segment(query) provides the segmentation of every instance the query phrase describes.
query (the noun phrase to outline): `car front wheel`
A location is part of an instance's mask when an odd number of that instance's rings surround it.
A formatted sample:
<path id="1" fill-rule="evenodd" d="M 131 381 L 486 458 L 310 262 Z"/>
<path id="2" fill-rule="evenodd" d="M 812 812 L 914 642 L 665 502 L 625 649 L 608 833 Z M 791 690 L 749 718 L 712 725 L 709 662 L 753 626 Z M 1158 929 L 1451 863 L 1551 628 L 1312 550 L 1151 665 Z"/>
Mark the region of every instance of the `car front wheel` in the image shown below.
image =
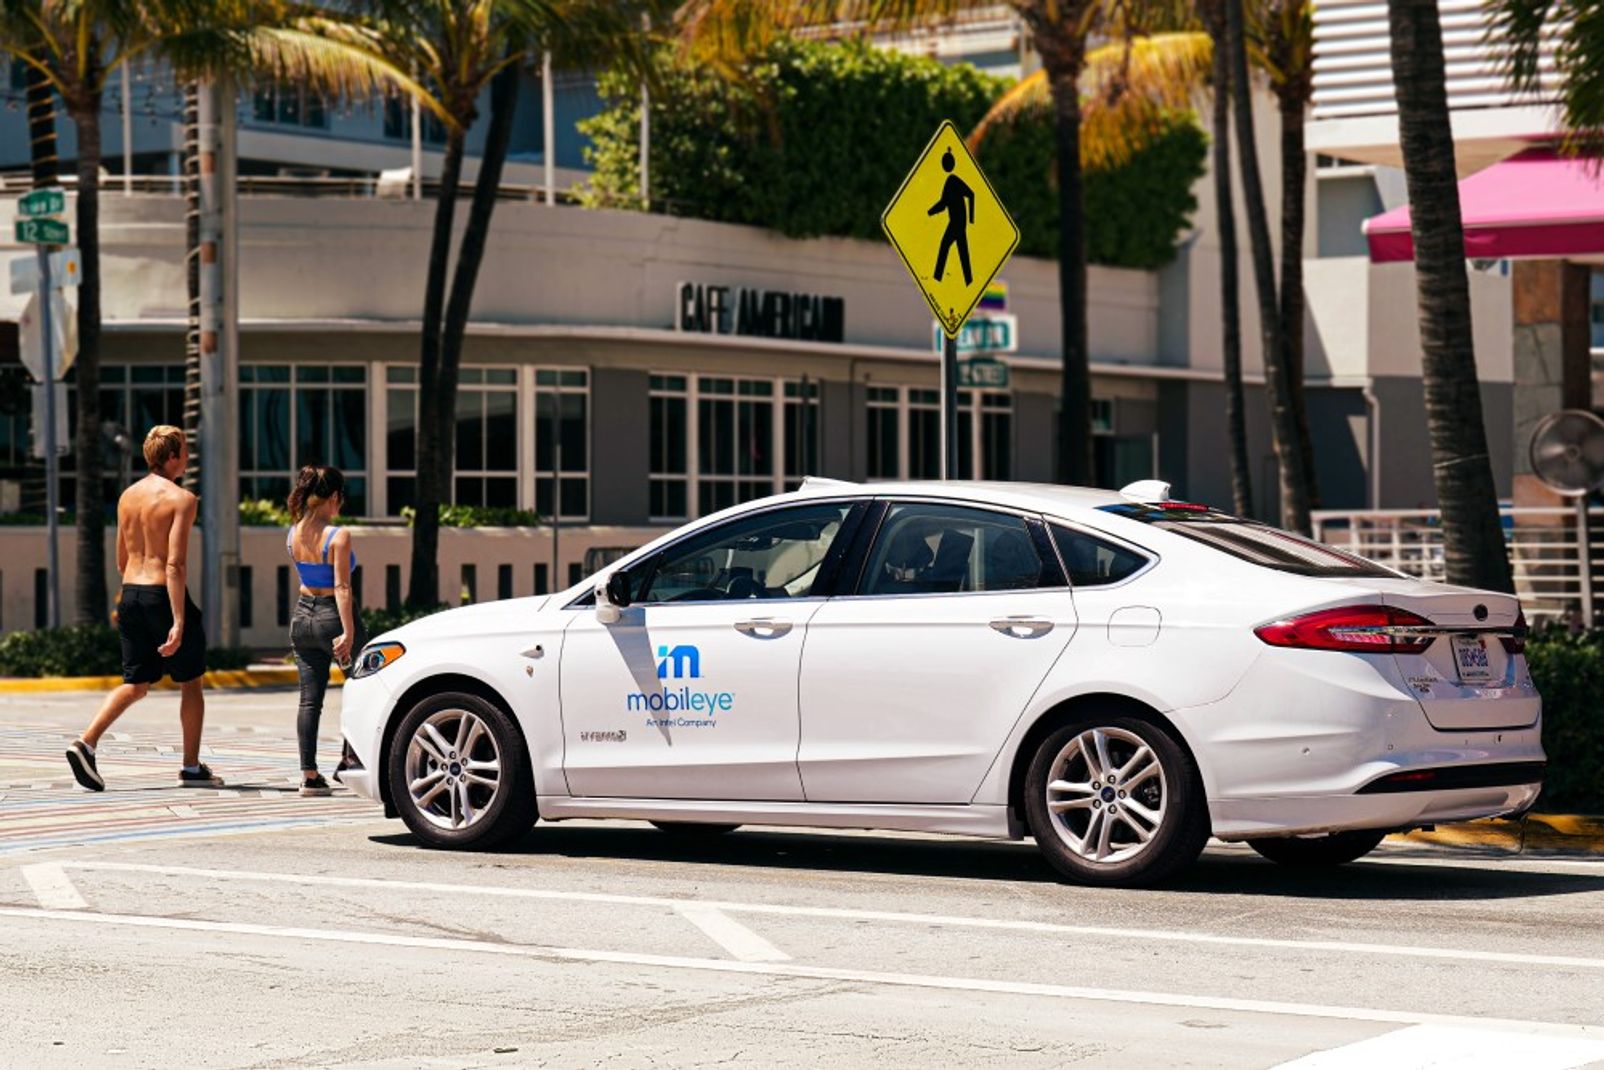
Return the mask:
<path id="1" fill-rule="evenodd" d="M 1052 732 L 1038 744 L 1027 773 L 1024 798 L 1027 821 L 1039 848 L 1056 869 L 1071 880 L 1092 885 L 1133 886 L 1158 882 L 1195 861 L 1209 834 L 1208 815 L 1199 776 L 1190 757 L 1167 732 L 1147 720 L 1118 714 L 1080 719 Z"/>
<path id="2" fill-rule="evenodd" d="M 1357 860 L 1375 849 L 1385 837 L 1385 831 L 1343 831 L 1319 836 L 1249 839 L 1248 844 L 1262 856 L 1284 866 L 1302 868 L 1329 868 Z"/>
<path id="3" fill-rule="evenodd" d="M 461 849 L 485 849 L 499 846 L 527 832 L 536 818 L 534 781 L 521 736 L 506 712 L 477 695 L 446 692 L 421 699 L 404 717 L 394 738 L 388 761 L 390 795 L 408 828 L 428 846 Z"/>

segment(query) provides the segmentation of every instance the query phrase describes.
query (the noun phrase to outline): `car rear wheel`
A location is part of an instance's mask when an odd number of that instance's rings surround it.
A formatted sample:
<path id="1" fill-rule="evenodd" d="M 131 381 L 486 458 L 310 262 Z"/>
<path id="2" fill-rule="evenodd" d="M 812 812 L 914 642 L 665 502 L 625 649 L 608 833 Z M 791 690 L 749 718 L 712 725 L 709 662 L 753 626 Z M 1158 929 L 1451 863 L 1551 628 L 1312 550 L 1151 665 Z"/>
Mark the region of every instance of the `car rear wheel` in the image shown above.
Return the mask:
<path id="1" fill-rule="evenodd" d="M 1195 861 L 1210 831 L 1200 778 L 1189 755 L 1165 730 L 1147 720 L 1123 715 L 1104 715 L 1081 719 L 1057 729 L 1039 743 L 1028 769 L 1025 787 L 1026 819 L 1039 848 L 1058 872 L 1078 883 L 1112 886 L 1132 886 L 1159 882 Z"/>
<path id="2" fill-rule="evenodd" d="M 739 824 L 722 824 L 678 821 L 652 821 L 651 824 L 661 831 L 675 835 L 698 837 L 709 837 L 731 833 L 739 828 Z"/>
<path id="3" fill-rule="evenodd" d="M 532 774 L 521 735 L 505 712 L 477 695 L 446 692 L 424 698 L 406 714 L 395 736 L 388 762 L 390 796 L 409 829 L 428 846 L 461 849 L 485 849 L 499 846 L 527 832 L 537 817 Z"/>
<path id="4" fill-rule="evenodd" d="M 1328 868 L 1354 861 L 1373 851 L 1387 835 L 1385 831 L 1344 831 L 1317 836 L 1251 839 L 1247 843 L 1264 858 L 1285 866 L 1301 868 Z"/>

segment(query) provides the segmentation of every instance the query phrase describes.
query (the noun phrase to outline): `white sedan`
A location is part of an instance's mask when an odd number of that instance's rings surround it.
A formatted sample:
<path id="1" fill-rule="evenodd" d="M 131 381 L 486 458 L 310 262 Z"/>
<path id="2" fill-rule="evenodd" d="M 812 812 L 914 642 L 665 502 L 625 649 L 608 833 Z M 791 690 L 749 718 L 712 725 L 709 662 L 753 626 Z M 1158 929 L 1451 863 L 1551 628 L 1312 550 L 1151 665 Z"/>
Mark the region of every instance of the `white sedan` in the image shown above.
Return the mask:
<path id="1" fill-rule="evenodd" d="M 486 848 L 525 834 L 536 819 L 640 818 L 681 834 L 714 834 L 745 824 L 891 829 L 1017 838 L 1028 834 L 1065 877 L 1099 885 L 1157 881 L 1192 863 L 1211 834 L 1290 865 L 1338 864 L 1366 854 L 1390 831 L 1526 810 L 1541 789 L 1540 702 L 1522 652 L 1527 627 L 1514 597 L 1420 581 L 1271 527 L 1168 498 L 1169 486 L 1155 481 L 1113 492 L 1052 486 L 969 483 L 850 484 L 810 479 L 799 491 L 734 507 L 673 531 L 563 594 L 474 605 L 427 617 L 380 637 L 364 648 L 344 695 L 341 779 L 435 847 Z"/>

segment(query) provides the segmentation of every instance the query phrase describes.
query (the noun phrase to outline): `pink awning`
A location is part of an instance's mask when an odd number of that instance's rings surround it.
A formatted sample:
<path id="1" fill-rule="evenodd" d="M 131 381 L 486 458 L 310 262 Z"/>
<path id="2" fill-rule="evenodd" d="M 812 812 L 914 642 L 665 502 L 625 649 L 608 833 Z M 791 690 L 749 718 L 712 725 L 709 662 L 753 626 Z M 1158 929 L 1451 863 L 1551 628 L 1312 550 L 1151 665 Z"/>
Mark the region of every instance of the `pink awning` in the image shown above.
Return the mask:
<path id="1" fill-rule="evenodd" d="M 1548 258 L 1604 254 L 1604 174 L 1597 159 L 1559 157 L 1550 149 L 1532 149 L 1493 165 L 1460 181 L 1459 190 L 1467 259 Z M 1411 261 L 1414 253 L 1407 205 L 1368 219 L 1363 226 L 1372 262 Z"/>

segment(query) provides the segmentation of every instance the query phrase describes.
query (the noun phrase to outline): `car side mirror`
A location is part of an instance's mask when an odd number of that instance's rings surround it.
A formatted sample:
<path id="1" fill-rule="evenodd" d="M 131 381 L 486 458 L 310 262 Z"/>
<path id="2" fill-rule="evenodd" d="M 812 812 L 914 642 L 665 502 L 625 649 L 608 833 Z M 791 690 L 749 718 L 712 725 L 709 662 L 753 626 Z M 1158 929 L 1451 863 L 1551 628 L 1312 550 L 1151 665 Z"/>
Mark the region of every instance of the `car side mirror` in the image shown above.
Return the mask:
<path id="1" fill-rule="evenodd" d="M 605 625 L 615 623 L 619 618 L 621 609 L 628 606 L 631 601 L 631 579 L 627 571 L 620 569 L 610 574 L 605 583 L 596 589 L 596 608 L 598 620 Z"/>

